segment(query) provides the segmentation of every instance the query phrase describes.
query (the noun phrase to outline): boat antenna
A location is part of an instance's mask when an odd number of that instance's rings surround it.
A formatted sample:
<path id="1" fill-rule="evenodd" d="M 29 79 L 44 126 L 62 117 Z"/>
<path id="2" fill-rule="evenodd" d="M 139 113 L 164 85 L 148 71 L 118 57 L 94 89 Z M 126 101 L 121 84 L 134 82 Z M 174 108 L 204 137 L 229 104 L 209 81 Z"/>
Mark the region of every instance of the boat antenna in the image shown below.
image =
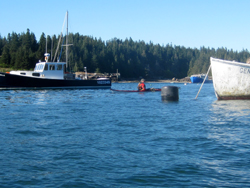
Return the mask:
<path id="1" fill-rule="evenodd" d="M 45 51 L 47 54 L 47 40 L 48 36 L 46 34 L 46 47 Z"/>
<path id="2" fill-rule="evenodd" d="M 44 54 L 45 58 L 45 62 L 49 62 L 48 61 L 50 55 L 51 54 L 47 53 L 47 37 L 49 36 L 46 36 L 46 48 L 45 46 L 46 50 L 45 48 L 46 53 Z"/>
<path id="3" fill-rule="evenodd" d="M 53 37 L 52 35 L 51 46 L 51 61 L 53 58 L 52 59 L 53 54 Z"/>

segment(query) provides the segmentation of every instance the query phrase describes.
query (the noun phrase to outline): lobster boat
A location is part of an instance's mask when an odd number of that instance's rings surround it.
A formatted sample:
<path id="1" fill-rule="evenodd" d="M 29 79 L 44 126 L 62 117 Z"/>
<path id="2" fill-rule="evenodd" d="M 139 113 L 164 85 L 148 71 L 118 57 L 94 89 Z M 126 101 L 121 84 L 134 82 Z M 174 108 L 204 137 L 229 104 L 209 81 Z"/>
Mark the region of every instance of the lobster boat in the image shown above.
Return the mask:
<path id="1" fill-rule="evenodd" d="M 34 71 L 20 71 L 0 72 L 0 90 L 3 89 L 111 89 L 111 78 L 103 78 L 89 79 L 86 77 L 76 77 L 75 74 L 67 72 L 67 68 L 68 44 L 67 40 L 68 34 L 68 29 L 67 27 L 66 44 L 61 46 L 66 46 L 66 62 L 54 62 L 55 58 L 50 63 L 49 61 L 50 53 L 44 53 L 45 58 L 44 62 L 40 61 L 35 65 Z M 66 15 L 68 23 L 68 11 Z M 57 49 L 59 47 L 59 43 L 58 45 Z"/>
<path id="2" fill-rule="evenodd" d="M 0 71 L 0 89 L 111 89 L 111 78 L 97 79 L 91 80 L 80 78 L 75 78 L 75 74 L 66 72 L 66 62 L 49 62 L 46 57 L 50 54 L 45 54 L 45 62 L 37 62 L 34 71 L 12 71 L 4 73 Z"/>

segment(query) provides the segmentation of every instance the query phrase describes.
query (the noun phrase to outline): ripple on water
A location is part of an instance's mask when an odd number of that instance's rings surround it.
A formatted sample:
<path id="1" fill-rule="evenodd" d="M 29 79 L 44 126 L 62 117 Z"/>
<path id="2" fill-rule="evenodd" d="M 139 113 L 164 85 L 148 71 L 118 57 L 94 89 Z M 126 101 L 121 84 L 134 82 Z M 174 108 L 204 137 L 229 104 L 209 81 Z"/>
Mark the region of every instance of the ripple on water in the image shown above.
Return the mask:
<path id="1" fill-rule="evenodd" d="M 201 85 L 190 84 L 186 85 L 179 84 L 179 102 L 162 102 L 159 92 L 145 93 L 118 93 L 108 90 L 74 90 L 0 91 L 0 143 L 1 147 L 0 156 L 0 184 L 4 187 L 39 187 L 43 185 L 49 187 L 185 187 L 249 187 L 249 159 L 249 105 L 247 101 L 217 101 L 214 93 L 212 84 L 204 84 L 197 100 L 194 99 Z M 117 89 L 136 89 L 137 83 L 121 84 L 116 83 L 111 86 Z M 159 88 L 167 84 L 165 83 L 151 83 L 151 87 Z"/>

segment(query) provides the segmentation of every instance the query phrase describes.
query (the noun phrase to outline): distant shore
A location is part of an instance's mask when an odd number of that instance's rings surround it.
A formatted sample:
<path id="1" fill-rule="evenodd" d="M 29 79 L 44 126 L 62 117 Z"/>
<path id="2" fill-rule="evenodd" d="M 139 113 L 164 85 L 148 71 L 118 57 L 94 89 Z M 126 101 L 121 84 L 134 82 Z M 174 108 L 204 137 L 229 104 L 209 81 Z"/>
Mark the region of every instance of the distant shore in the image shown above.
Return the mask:
<path id="1" fill-rule="evenodd" d="M 190 77 L 184 77 L 186 78 L 179 79 L 175 78 L 169 79 L 145 79 L 145 82 L 148 83 L 192 83 L 190 79 Z M 124 80 L 123 79 L 116 81 L 111 81 L 114 83 L 136 83 L 140 82 L 140 79 L 126 79 L 128 80 L 124 79 Z M 210 75 L 208 79 L 209 80 L 213 81 L 212 80 L 212 78 Z"/>
<path id="2" fill-rule="evenodd" d="M 185 77 L 187 78 L 179 79 L 174 79 L 176 78 L 170 79 L 151 79 L 144 81 L 147 83 L 191 83 L 191 81 L 189 77 Z M 136 83 L 140 82 L 139 78 L 138 80 L 125 80 L 113 81 L 113 83 Z"/>

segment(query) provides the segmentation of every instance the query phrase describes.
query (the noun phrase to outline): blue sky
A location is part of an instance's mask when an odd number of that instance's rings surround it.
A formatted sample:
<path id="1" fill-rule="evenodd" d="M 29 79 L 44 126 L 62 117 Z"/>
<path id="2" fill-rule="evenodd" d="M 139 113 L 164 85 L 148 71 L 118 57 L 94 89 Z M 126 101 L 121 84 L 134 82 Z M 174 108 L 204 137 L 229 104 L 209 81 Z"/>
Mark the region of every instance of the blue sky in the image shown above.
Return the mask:
<path id="1" fill-rule="evenodd" d="M 67 9 L 69 12 L 69 32 L 78 33 L 99 38 L 105 41 L 115 38 L 124 40 L 131 37 L 135 41 L 143 40 L 147 43 L 151 42 L 162 45 L 170 44 L 199 49 L 202 46 L 213 48 L 223 47 L 237 51 L 244 49 L 250 50 L 250 0 L 40 0 L 0 0 L 0 35 L 4 37 L 13 32 L 19 33 L 26 32 L 27 28 L 34 33 L 38 41 L 43 31 L 47 35 L 60 34 Z"/>

